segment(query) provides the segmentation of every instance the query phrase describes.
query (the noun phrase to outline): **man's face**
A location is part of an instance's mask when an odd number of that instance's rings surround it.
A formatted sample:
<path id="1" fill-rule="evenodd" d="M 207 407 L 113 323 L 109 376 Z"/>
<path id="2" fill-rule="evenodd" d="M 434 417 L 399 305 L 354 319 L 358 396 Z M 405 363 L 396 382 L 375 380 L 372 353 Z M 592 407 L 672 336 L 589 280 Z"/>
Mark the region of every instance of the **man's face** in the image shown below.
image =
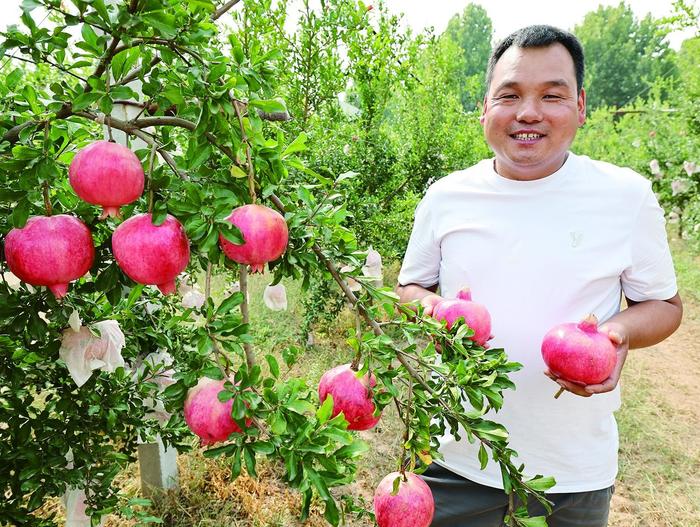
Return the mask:
<path id="1" fill-rule="evenodd" d="M 585 121 L 585 93 L 577 94 L 576 80 L 573 60 L 564 46 L 558 43 L 546 47 L 532 48 L 512 47 L 506 50 L 495 66 L 489 90 L 486 96 L 481 120 L 487 142 L 495 153 L 497 173 L 510 179 L 533 180 L 548 176 L 557 171 L 563 164 L 578 127 Z"/>

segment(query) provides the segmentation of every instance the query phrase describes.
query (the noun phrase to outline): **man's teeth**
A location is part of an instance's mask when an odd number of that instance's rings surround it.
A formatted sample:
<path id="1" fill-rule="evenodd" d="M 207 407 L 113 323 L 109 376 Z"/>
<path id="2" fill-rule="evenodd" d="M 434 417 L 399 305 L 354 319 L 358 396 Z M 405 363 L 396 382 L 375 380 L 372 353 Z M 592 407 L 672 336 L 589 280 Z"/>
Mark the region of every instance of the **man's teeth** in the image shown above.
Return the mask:
<path id="1" fill-rule="evenodd" d="M 514 134 L 514 136 L 513 137 L 519 140 L 531 140 L 539 138 L 543 136 L 541 134 L 529 133 L 525 133 L 521 134 Z"/>

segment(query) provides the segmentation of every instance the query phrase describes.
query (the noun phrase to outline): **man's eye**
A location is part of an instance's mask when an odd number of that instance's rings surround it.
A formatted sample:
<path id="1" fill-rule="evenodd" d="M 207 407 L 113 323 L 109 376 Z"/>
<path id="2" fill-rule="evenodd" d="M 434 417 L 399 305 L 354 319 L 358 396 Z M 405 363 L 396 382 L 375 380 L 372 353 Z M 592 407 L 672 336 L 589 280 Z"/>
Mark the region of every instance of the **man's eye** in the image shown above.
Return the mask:
<path id="1" fill-rule="evenodd" d="M 501 95 L 497 97 L 498 100 L 507 99 L 515 99 L 518 97 L 514 94 L 508 94 L 504 95 Z"/>
<path id="2" fill-rule="evenodd" d="M 563 97 L 557 96 L 559 95 L 548 94 L 543 97 L 546 99 L 560 99 Z"/>

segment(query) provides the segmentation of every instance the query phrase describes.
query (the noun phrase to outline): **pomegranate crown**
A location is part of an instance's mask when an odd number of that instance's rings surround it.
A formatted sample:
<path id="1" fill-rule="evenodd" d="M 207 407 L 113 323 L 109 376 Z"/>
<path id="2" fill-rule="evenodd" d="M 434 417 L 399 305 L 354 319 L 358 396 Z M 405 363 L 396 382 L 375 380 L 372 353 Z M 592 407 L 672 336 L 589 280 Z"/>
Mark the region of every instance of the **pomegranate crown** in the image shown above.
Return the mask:
<path id="1" fill-rule="evenodd" d="M 578 324 L 578 328 L 584 331 L 589 332 L 597 332 L 598 320 L 594 313 L 590 313 L 583 319 Z"/>

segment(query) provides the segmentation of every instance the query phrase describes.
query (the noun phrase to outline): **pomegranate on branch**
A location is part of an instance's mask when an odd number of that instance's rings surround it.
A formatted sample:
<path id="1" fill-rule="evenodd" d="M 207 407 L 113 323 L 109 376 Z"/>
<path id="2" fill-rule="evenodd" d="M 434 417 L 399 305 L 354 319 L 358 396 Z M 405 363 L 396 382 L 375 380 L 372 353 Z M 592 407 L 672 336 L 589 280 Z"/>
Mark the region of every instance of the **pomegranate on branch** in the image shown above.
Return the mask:
<path id="1" fill-rule="evenodd" d="M 226 240 L 222 234 L 219 238 L 220 245 L 226 256 L 237 263 L 251 265 L 251 273 L 262 273 L 265 263 L 276 260 L 285 252 L 288 242 L 288 228 L 283 216 L 277 212 L 265 206 L 254 204 L 250 204 L 235 208 L 227 219 L 240 230 L 244 240 L 244 244 L 236 244 Z"/>
<path id="2" fill-rule="evenodd" d="M 225 380 L 217 381 L 203 376 L 195 387 L 190 389 L 184 404 L 184 414 L 185 420 L 190 430 L 201 439 L 201 444 L 204 446 L 227 440 L 232 433 L 239 433 L 243 431 L 231 416 L 233 403 L 233 399 L 221 403 L 218 397 L 219 393 L 224 390 Z M 246 426 L 251 425 L 251 420 L 246 420 Z"/>
<path id="3" fill-rule="evenodd" d="M 76 194 L 83 200 L 89 203 L 102 206 L 103 210 L 100 219 L 119 216 L 119 207 L 132 202 L 140 197 L 144 188 L 144 171 L 138 158 L 129 148 L 113 142 L 103 140 L 94 142 L 78 152 L 73 159 L 69 167 L 69 181 Z"/>
<path id="4" fill-rule="evenodd" d="M 52 216 L 36 216 L 29 219 L 22 229 L 12 229 L 8 234 L 5 241 L 5 256 L 10 271 L 24 282 L 37 286 L 47 286 L 59 300 L 67 294 L 68 284 L 86 274 L 92 266 L 95 252 L 91 232 L 83 222 L 73 216 L 61 214 Z"/>
<path id="5" fill-rule="evenodd" d="M 170 294 L 176 291 L 175 278 L 187 267 L 190 254 L 189 241 L 180 222 L 171 215 L 167 215 L 165 221 L 160 225 L 153 225 L 151 212 L 131 217 L 116 228 L 112 236 L 112 247 L 115 258 L 120 268 L 134 281 L 143 284 L 156 285 L 163 294 Z"/>
<path id="6" fill-rule="evenodd" d="M 379 527 L 427 527 L 431 524 L 434 513 L 434 500 L 429 486 L 418 476 L 411 472 L 400 473 L 392 472 L 383 478 L 376 490 L 374 496 L 374 509 L 377 523 Z M 394 482 L 399 477 L 398 491 L 393 494 Z"/>
<path id="7" fill-rule="evenodd" d="M 373 375 L 365 375 L 360 378 L 357 377 L 357 372 L 353 370 L 351 364 L 343 364 L 328 371 L 321 377 L 319 385 L 319 400 L 322 404 L 330 394 L 333 399 L 333 418 L 342 412 L 348 423 L 348 429 L 358 431 L 372 429 L 378 422 L 381 416 L 375 416 L 375 407 L 372 397 L 371 389 L 376 385 L 376 380 Z"/>

